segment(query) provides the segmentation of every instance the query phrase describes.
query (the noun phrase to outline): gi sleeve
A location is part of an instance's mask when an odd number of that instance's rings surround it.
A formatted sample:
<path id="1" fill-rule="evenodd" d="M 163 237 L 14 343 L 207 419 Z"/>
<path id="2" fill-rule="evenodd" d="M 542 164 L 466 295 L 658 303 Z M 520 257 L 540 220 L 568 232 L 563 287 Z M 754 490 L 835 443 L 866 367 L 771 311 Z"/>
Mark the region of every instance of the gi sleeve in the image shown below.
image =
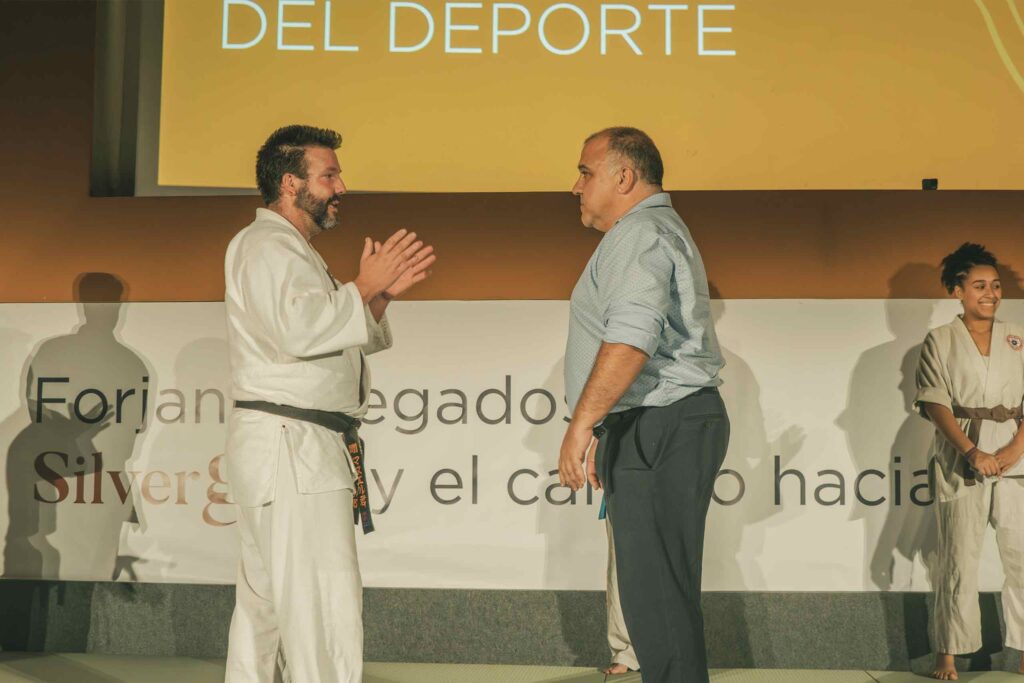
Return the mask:
<path id="1" fill-rule="evenodd" d="M 335 290 L 324 287 L 318 263 L 312 262 L 301 246 L 286 235 L 269 235 L 250 246 L 239 269 L 239 284 L 245 298 L 245 307 L 279 349 L 292 357 L 301 358 L 341 352 L 346 348 L 365 346 L 369 337 L 366 313 L 358 290 L 352 282 Z"/>
<path id="2" fill-rule="evenodd" d="M 367 327 L 368 341 L 363 347 L 364 355 L 370 355 L 391 348 L 393 341 L 389 322 L 386 315 L 383 315 L 380 321 L 376 321 L 372 314 L 367 306 L 364 311 Z"/>
<path id="3" fill-rule="evenodd" d="M 929 418 L 924 409 L 924 403 L 932 403 L 944 406 L 952 412 L 952 388 L 948 372 L 941 354 L 938 341 L 933 330 L 928 334 L 923 345 L 915 377 L 917 390 L 914 403 L 922 417 Z"/>
<path id="4" fill-rule="evenodd" d="M 667 246 L 655 225 L 634 225 L 614 241 L 598 265 L 597 274 L 597 287 L 604 300 L 604 342 L 626 344 L 638 349 L 650 357 L 657 351 L 671 302 L 671 290 L 673 285 L 674 263 L 667 251 Z"/>

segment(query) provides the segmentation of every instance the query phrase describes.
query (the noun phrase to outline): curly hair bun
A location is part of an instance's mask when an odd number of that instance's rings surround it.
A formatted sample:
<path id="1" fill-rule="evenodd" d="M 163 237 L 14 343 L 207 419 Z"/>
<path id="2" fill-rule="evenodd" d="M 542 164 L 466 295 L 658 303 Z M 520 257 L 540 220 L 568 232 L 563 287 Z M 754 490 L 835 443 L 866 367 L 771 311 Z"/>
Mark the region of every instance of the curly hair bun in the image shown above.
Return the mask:
<path id="1" fill-rule="evenodd" d="M 941 282 L 948 292 L 952 294 L 955 288 L 962 285 L 965 278 L 971 269 L 977 266 L 989 266 L 996 268 L 998 264 L 995 256 L 982 245 L 974 243 L 966 242 L 941 261 Z"/>

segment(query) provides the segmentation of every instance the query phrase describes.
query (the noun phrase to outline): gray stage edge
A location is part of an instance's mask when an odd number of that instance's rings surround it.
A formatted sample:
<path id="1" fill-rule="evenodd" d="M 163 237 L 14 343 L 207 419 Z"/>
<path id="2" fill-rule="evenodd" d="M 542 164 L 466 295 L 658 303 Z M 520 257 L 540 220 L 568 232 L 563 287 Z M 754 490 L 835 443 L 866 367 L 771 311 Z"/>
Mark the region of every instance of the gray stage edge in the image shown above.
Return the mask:
<path id="1" fill-rule="evenodd" d="M 606 663 L 604 592 L 586 591 L 538 591 L 369 589 L 365 591 L 365 652 L 367 661 L 596 666 Z M 704 594 L 710 666 L 719 668 L 919 670 L 929 662 L 930 648 L 927 625 L 930 595 L 917 593 L 715 593 Z M 5 651 L 123 654 L 202 657 L 224 657 L 234 596 L 232 586 L 0 580 L 0 648 Z M 1017 665 L 1017 653 L 1002 653 L 998 594 L 982 594 L 984 646 L 968 665 L 971 670 L 1004 670 Z"/>

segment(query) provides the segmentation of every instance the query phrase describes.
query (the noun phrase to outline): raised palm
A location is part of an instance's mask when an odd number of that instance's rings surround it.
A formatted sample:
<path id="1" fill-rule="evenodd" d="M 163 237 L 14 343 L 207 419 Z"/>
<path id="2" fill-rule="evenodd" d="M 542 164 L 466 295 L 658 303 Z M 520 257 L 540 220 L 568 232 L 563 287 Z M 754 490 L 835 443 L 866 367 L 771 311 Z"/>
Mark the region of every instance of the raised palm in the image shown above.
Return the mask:
<path id="1" fill-rule="evenodd" d="M 399 297 L 415 285 L 424 280 L 431 274 L 430 268 L 436 260 L 433 246 L 424 245 L 408 258 L 410 265 L 384 293 L 389 300 Z"/>

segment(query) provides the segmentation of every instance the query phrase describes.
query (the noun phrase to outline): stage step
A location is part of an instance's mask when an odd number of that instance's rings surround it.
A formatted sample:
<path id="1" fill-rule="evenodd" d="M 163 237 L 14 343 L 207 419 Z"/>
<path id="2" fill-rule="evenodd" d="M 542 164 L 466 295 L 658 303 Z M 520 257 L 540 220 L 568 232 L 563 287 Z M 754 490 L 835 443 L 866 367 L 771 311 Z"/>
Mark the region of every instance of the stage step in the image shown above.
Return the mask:
<path id="1" fill-rule="evenodd" d="M 191 658 L 124 656 L 89 654 L 8 653 L 0 653 L 0 683 L 198 683 L 221 683 L 224 678 L 224 660 Z M 595 669 L 572 667 L 521 666 L 453 664 L 366 663 L 364 683 L 605 683 L 606 677 Z M 712 671 L 712 683 L 919 683 L 925 679 L 908 672 L 894 672 L 730 669 Z M 1021 683 L 1021 676 L 1003 672 L 961 673 L 960 680 L 966 683 Z M 616 683 L 641 683 L 639 673 L 608 678 Z"/>

